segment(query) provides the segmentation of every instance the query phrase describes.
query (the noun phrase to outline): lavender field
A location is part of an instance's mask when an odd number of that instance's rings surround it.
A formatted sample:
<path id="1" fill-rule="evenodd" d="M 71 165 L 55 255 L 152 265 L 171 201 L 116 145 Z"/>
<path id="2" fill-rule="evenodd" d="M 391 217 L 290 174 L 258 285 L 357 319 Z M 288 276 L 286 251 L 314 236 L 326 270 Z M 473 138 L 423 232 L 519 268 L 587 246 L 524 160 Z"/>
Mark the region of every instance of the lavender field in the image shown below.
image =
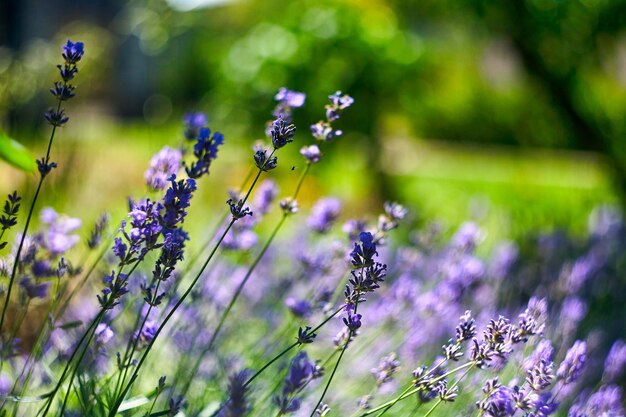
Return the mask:
<path id="1" fill-rule="evenodd" d="M 378 2 L 362 6 L 351 2 L 223 2 L 170 0 L 106 5 L 87 1 L 68 14 L 55 7 L 14 2 L 1 6 L 7 24 L 0 36 L 0 186 L 4 201 L 0 218 L 0 416 L 195 416 L 199 417 L 332 416 L 625 417 L 626 347 L 626 173 L 623 144 L 626 86 L 619 70 L 624 44 L 618 3 L 534 1 L 498 6 L 469 1 L 454 13 L 437 2 Z M 596 42 L 593 47 L 564 29 L 572 19 Z M 475 51 L 483 51 L 475 66 L 466 63 Z M 560 42 L 572 44 L 570 54 L 559 49 Z M 502 33 L 502 22 L 516 21 Z M 560 50 L 559 66 L 550 56 Z"/>

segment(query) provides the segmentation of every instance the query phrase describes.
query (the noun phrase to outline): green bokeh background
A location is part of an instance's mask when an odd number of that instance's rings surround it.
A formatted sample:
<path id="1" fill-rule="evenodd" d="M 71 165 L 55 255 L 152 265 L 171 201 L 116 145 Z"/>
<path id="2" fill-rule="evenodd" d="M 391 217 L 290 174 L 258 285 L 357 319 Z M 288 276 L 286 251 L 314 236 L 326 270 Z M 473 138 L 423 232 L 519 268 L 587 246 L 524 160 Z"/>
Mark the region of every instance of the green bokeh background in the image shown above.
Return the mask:
<path id="1" fill-rule="evenodd" d="M 626 97 L 626 4 L 622 1 L 578 1 L 534 0 L 495 3 L 480 1 L 220 1 L 162 0 L 73 4 L 72 13 L 62 13 L 71 5 L 58 1 L 42 11 L 38 2 L 16 2 L 21 18 L 10 25 L 0 50 L 0 125 L 14 137 L 39 153 L 47 140 L 47 129 L 39 115 L 52 101 L 45 91 L 54 78 L 60 44 L 67 38 L 86 42 L 86 55 L 78 80 L 77 98 L 67 106 L 71 121 L 58 137 L 53 154 L 61 166 L 43 202 L 74 215 L 91 218 L 113 201 L 122 214 L 124 196 L 138 194 L 150 156 L 165 145 L 176 146 L 181 138 L 181 116 L 187 110 L 203 110 L 209 115 L 211 128 L 224 132 L 227 140 L 204 193 L 206 215 L 247 172 L 253 142 L 261 137 L 273 105 L 272 97 L 281 85 L 307 93 L 306 108 L 297 111 L 295 121 L 299 129 L 296 145 L 281 155 L 281 167 L 275 174 L 287 193 L 302 163 L 297 154 L 299 147 L 310 142 L 307 126 L 321 118 L 327 95 L 339 89 L 355 97 L 356 103 L 339 123 L 346 135 L 331 145 L 304 191 L 303 206 L 322 195 L 331 194 L 344 198 L 348 215 L 375 211 L 386 198 L 402 201 L 411 207 L 418 222 L 437 219 L 451 226 L 471 217 L 489 230 L 489 240 L 522 236 L 530 231 L 563 228 L 579 235 L 586 231 L 589 212 L 599 204 L 622 204 L 626 181 L 626 155 L 624 148 Z M 1 192 L 32 185 L 35 178 L 2 166 Z M 44 12 L 49 12 L 39 32 L 21 27 L 31 16 L 35 24 Z M 87 6 L 91 4 L 106 9 L 106 19 Z"/>

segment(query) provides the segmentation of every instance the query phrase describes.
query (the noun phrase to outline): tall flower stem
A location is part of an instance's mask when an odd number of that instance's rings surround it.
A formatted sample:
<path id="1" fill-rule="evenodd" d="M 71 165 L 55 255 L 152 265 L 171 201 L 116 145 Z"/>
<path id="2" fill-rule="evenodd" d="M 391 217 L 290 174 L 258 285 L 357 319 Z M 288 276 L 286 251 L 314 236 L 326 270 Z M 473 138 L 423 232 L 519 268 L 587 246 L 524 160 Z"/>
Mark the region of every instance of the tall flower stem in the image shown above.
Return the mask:
<path id="1" fill-rule="evenodd" d="M 294 342 L 289 346 L 274 357 L 269 361 L 262 367 L 257 371 L 244 383 L 243 387 L 245 388 L 251 384 L 253 380 L 259 376 L 269 367 L 275 362 L 290 351 L 297 346 L 302 344 L 298 342 Z M 315 333 L 329 321 L 333 318 L 344 309 L 345 306 L 342 306 L 325 319 L 320 324 L 310 331 L 310 333 Z"/>
<path id="2" fill-rule="evenodd" d="M 252 274 L 258 265 L 290 214 L 287 212 L 283 212 L 283 215 L 249 268 L 230 300 L 226 308 L 220 317 L 218 324 L 208 343 L 196 360 L 190 374 L 190 378 L 186 382 L 181 395 L 185 395 L 191 383 L 193 377 L 197 371 L 205 354 L 211 351 L 224 324 L 229 314 Z M 296 199 L 303 182 L 310 168 L 310 163 L 307 163 L 305 168 L 300 176 L 295 190 L 291 199 Z M 261 171 L 260 169 L 252 185 L 253 187 L 259 177 Z M 295 343 L 289 350 L 298 345 Z M 247 193 L 246 198 L 249 196 L 250 192 Z"/>
<path id="3" fill-rule="evenodd" d="M 467 375 L 474 365 L 472 362 L 472 365 L 468 367 L 465 371 L 454 383 L 450 388 L 450 390 L 451 390 L 457 387 L 458 385 L 464 378 Z M 428 411 L 423 417 L 427 417 L 441 404 L 443 400 L 440 398 Z"/>
<path id="4" fill-rule="evenodd" d="M 368 410 L 360 415 L 360 417 L 364 417 L 372 414 L 394 405 L 400 401 L 411 396 L 416 393 L 423 389 L 421 388 L 413 388 L 405 391 L 397 397 L 379 406 L 372 409 Z M 457 367 L 447 372 L 442 375 L 432 379 L 429 383 L 435 383 L 440 381 L 464 369 L 473 367 L 476 363 L 472 361 L 465 364 Z M 412 388 L 412 386 L 408 387 Z"/>
<path id="5" fill-rule="evenodd" d="M 109 302 L 112 302 L 111 298 L 108 303 L 105 303 L 82 336 L 72 353 L 66 364 L 57 384 L 51 393 L 51 394 L 45 407 L 44 413 L 42 417 L 45 417 L 49 411 L 53 400 L 56 394 L 64 382 L 65 376 L 69 370 L 73 361 L 85 339 L 89 338 L 84 349 L 88 348 L 88 344 L 92 337 L 98 324 L 99 324 L 109 308 L 110 307 Z M 144 259 L 145 254 L 137 259 L 130 270 L 126 275 L 126 280 L 128 280 L 141 261 Z M 115 280 L 119 279 L 122 273 L 123 267 L 122 265 L 116 275 Z M 73 371 L 72 376 L 72 380 L 70 380 L 70 387 L 75 374 Z M 85 349 L 81 355 L 81 361 L 85 351 Z M 79 367 L 80 361 L 76 366 Z"/>
<path id="6" fill-rule="evenodd" d="M 322 402 L 330 386 L 338 368 L 344 354 L 348 346 L 353 335 L 353 331 L 350 329 L 348 336 L 344 345 L 340 352 L 339 358 L 336 361 L 330 376 L 318 401 L 316 405 L 314 406 L 310 416 L 311 417 L 315 415 L 316 411 Z"/>
<path id="7" fill-rule="evenodd" d="M 95 328 L 100 321 L 106 311 L 103 307 L 100 311 L 92 321 L 90 325 L 81 337 L 66 364 L 57 384 L 55 386 L 48 397 L 47 401 L 43 408 L 43 413 L 42 417 L 45 417 L 48 413 L 50 409 L 55 396 L 58 391 L 62 385 L 74 359 L 79 351 L 80 347 L 87 338 Z"/>
<path id="8" fill-rule="evenodd" d="M 141 308 L 134 326 L 133 325 L 134 332 L 131 336 L 124 355 L 122 364 L 127 365 L 127 361 L 132 360 L 132 357 L 135 352 L 140 337 L 144 327 L 153 308 L 154 303 L 150 303 L 149 307 L 142 321 L 141 321 Z M 125 366 L 124 371 L 119 374 L 114 393 L 117 394 L 120 383 L 123 387 L 128 372 L 129 366 Z M 162 280 L 158 280 L 157 284 L 154 291 L 154 297 L 158 297 L 158 291 Z M 139 325 L 140 320 L 142 325 Z"/>
<path id="9" fill-rule="evenodd" d="M 38 198 L 45 178 L 46 174 L 40 172 L 40 176 L 36 191 L 30 206 L 28 214 L 20 240 L 12 268 L 12 272 L 10 278 L 0 318 L 0 333 L 2 330 L 6 313 L 10 300 L 12 289 L 14 284 L 20 257 L 34 210 Z M 49 163 L 51 148 L 54 138 L 57 126 L 53 124 L 53 126 L 47 148 L 45 159 L 45 165 Z M 57 106 L 57 113 L 60 111 L 62 100 L 59 98 Z M 66 81 L 63 86 L 67 86 Z M 6 342 L 10 344 L 10 340 Z"/>
<path id="10" fill-rule="evenodd" d="M 115 403 L 108 413 L 109 417 L 114 417 L 125 396 L 136 379 L 141 368 L 158 337 L 174 314 L 190 294 L 202 275 L 203 272 L 217 251 L 226 235 L 233 225 L 236 220 L 234 217 L 230 222 L 196 276 L 185 292 L 165 317 L 163 322 L 158 327 L 153 338 L 149 343 L 134 370 L 128 383 L 117 398 Z"/>

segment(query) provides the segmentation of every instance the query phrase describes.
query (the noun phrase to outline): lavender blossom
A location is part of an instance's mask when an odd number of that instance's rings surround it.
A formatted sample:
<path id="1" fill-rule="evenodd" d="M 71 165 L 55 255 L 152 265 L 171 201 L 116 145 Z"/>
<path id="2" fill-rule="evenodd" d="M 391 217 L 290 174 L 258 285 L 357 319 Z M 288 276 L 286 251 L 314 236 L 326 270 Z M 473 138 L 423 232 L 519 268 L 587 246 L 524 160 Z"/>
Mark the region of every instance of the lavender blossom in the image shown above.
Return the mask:
<path id="1" fill-rule="evenodd" d="M 312 230 L 319 233 L 326 233 L 332 226 L 339 216 L 341 211 L 341 204 L 339 200 L 335 198 L 321 198 L 313 207 L 312 212 L 307 221 L 307 223 Z"/>
<path id="2" fill-rule="evenodd" d="M 280 102 L 280 104 L 294 108 L 298 108 L 303 106 L 305 102 L 306 96 L 304 93 L 290 90 L 282 86 L 277 93 L 274 98 L 275 100 Z"/>
<path id="3" fill-rule="evenodd" d="M 6 201 L 4 205 L 2 214 L 0 217 L 0 227 L 1 225 L 0 234 L 3 235 L 5 231 L 11 228 L 17 224 L 17 216 L 20 206 L 21 197 L 17 195 L 16 191 L 12 192 L 14 193 L 9 194 Z M 4 249 L 8 243 L 0 240 L 0 250 Z"/>
<path id="4" fill-rule="evenodd" d="M 274 403 L 279 407 L 282 414 L 287 414 L 297 411 L 300 407 L 300 399 L 295 396 L 313 379 L 322 375 L 317 370 L 316 365 L 309 360 L 306 352 L 302 351 L 295 356 L 290 365 L 287 376 L 285 380 L 281 395 L 274 397 Z"/>
<path id="5" fill-rule="evenodd" d="M 587 356 L 586 355 L 586 342 L 582 341 L 576 341 L 572 347 L 567 352 L 564 360 L 559 367 L 557 373 L 558 378 L 563 381 L 564 384 L 570 384 L 576 381 L 580 376 L 585 365 Z"/>
<path id="6" fill-rule="evenodd" d="M 62 81 L 54 83 L 54 87 L 49 90 L 59 101 L 65 101 L 75 96 L 74 95 L 75 86 L 69 83 L 78 71 L 76 64 L 81 60 L 84 54 L 84 44 L 81 42 L 73 42 L 69 39 L 66 44 L 62 47 L 62 56 L 65 62 L 61 65 L 57 65 Z M 64 108 L 59 107 L 56 109 L 51 107 L 44 115 L 45 119 L 53 126 L 58 127 L 65 125 L 69 119 L 65 114 Z M 42 176 L 46 176 L 52 169 L 56 167 L 56 163 L 48 161 L 48 158 L 42 159 L 37 161 L 39 171 Z"/>
<path id="7" fill-rule="evenodd" d="M 28 298 L 47 298 L 50 286 L 50 282 L 34 282 L 29 278 L 27 277 L 20 280 L 19 284 L 23 288 L 25 293 Z"/>
<path id="8" fill-rule="evenodd" d="M 260 215 L 265 215 L 269 211 L 279 192 L 279 188 L 275 181 L 269 179 L 262 182 L 257 188 L 255 194 L 253 205 L 256 213 Z"/>
<path id="9" fill-rule="evenodd" d="M 81 226 L 81 220 L 77 218 L 73 218 L 63 215 L 58 215 L 51 207 L 42 209 L 40 216 L 41 221 L 47 226 L 43 238 L 43 246 L 50 251 L 53 256 L 58 256 L 66 252 L 76 245 L 80 239 L 78 235 L 71 234 Z"/>
<path id="10" fill-rule="evenodd" d="M 105 213 L 100 216 L 96 222 L 87 241 L 87 246 L 88 244 L 89 249 L 93 249 L 97 248 L 100 244 L 102 240 L 102 236 L 104 232 L 107 228 L 109 221 L 109 216 Z"/>
<path id="11" fill-rule="evenodd" d="M 307 161 L 311 163 L 315 163 L 319 162 L 321 157 L 321 153 L 320 148 L 316 145 L 314 144 L 309 146 L 305 146 L 301 148 L 300 153 Z"/>
<path id="12" fill-rule="evenodd" d="M 206 115 L 200 112 L 195 113 L 188 113 L 184 115 L 183 120 L 185 127 L 184 135 L 186 139 L 191 140 L 197 139 L 200 129 L 206 126 L 208 121 Z"/>
<path id="13" fill-rule="evenodd" d="M 238 372 L 229 377 L 228 394 L 228 400 L 221 409 L 217 416 L 220 417 L 243 417 L 249 412 L 250 407 L 247 388 L 245 384 L 250 374 L 246 369 L 242 371 Z"/>
<path id="14" fill-rule="evenodd" d="M 300 318 L 306 318 L 310 316 L 312 312 L 312 307 L 309 301 L 302 299 L 298 299 L 290 297 L 285 300 L 285 305 L 290 309 L 291 313 Z"/>
<path id="15" fill-rule="evenodd" d="M 626 367 L 626 344 L 621 340 L 616 340 L 613 344 L 605 360 L 604 365 L 603 381 L 612 382 L 617 380 L 623 374 Z"/>
<path id="16" fill-rule="evenodd" d="M 305 93 L 289 90 L 283 86 L 274 97 L 274 98 L 278 103 L 272 113 L 274 117 L 282 117 L 287 123 L 291 123 L 293 116 L 293 109 L 301 107 L 304 105 L 306 97 Z"/>
<path id="17" fill-rule="evenodd" d="M 155 191 L 164 189 L 168 184 L 169 178 L 177 173 L 181 166 L 182 154 L 180 150 L 176 149 L 172 149 L 166 146 L 151 158 L 150 166 L 144 175 L 148 186 Z"/>
<path id="18" fill-rule="evenodd" d="M 159 214 L 159 220 L 164 229 L 169 230 L 173 230 L 183 223 L 187 213 L 186 209 L 190 206 L 190 201 L 196 188 L 196 182 L 192 178 L 176 181 L 176 176 L 172 175 L 169 179 L 171 185 L 166 192 L 162 204 L 163 212 Z"/>
<path id="19" fill-rule="evenodd" d="M 114 332 L 112 330 L 108 325 L 104 323 L 100 323 L 96 328 L 95 333 L 95 338 L 96 344 L 102 346 L 108 344 L 112 340 L 114 336 Z"/>
<path id="20" fill-rule="evenodd" d="M 512 389 L 504 386 L 500 386 L 491 393 L 485 402 L 479 404 L 479 406 L 484 412 L 483 416 L 494 417 L 508 417 L 513 415 L 516 411 L 515 404 L 515 394 Z"/>
<path id="21" fill-rule="evenodd" d="M 211 137 L 211 129 L 204 127 L 199 130 L 199 131 L 193 153 L 196 159 L 190 166 L 184 166 L 188 176 L 193 179 L 197 179 L 204 175 L 209 173 L 210 164 L 217 158 L 218 148 L 224 143 L 224 138 L 222 134 L 216 131 Z"/>
<path id="22" fill-rule="evenodd" d="M 287 144 L 293 141 L 293 138 L 296 132 L 296 127 L 292 124 L 287 124 L 283 118 L 279 116 L 272 124 L 272 127 L 270 133 L 272 142 L 274 149 L 279 149 L 283 147 Z"/>
<path id="23" fill-rule="evenodd" d="M 371 372 L 376 380 L 377 385 L 379 386 L 392 380 L 400 365 L 400 363 L 395 353 L 392 353 L 387 356 L 385 356 L 380 360 L 379 365 L 371 370 Z"/>

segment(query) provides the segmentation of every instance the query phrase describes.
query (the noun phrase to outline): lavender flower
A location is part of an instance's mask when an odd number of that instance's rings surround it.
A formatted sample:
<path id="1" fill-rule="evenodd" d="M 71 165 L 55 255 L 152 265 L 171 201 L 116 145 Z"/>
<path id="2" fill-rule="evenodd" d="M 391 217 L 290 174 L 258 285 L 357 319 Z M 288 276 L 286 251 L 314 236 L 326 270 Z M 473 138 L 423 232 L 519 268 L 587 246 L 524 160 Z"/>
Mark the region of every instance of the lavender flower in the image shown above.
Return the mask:
<path id="1" fill-rule="evenodd" d="M 98 219 L 94 225 L 94 227 L 91 232 L 90 236 L 87 242 L 89 249 L 93 249 L 97 248 L 100 244 L 102 240 L 102 236 L 108 225 L 109 220 L 109 216 L 104 212 Z"/>
<path id="2" fill-rule="evenodd" d="M 248 413 L 250 406 L 248 398 L 248 391 L 245 384 L 250 374 L 249 370 L 244 370 L 236 373 L 229 377 L 228 394 L 228 400 L 221 409 L 222 410 L 218 413 L 218 417 L 242 417 Z"/>
<path id="3" fill-rule="evenodd" d="M 44 235 L 43 242 L 43 246 L 50 251 L 53 256 L 57 256 L 66 252 L 77 244 L 80 239 L 78 235 L 71 234 L 81 226 L 81 220 L 77 218 L 72 218 L 64 215 L 60 216 L 53 209 L 48 207 L 43 209 L 40 215 L 41 221 L 47 226 Z"/>
<path id="4" fill-rule="evenodd" d="M 258 186 L 256 191 L 253 205 L 255 209 L 254 211 L 260 215 L 265 215 L 269 210 L 271 206 L 275 200 L 279 192 L 279 188 L 275 181 L 269 179 L 264 181 Z"/>
<path id="5" fill-rule="evenodd" d="M 307 223 L 312 230 L 319 233 L 325 233 L 329 230 L 340 215 L 341 208 L 341 204 L 339 200 L 335 198 L 321 198 L 314 206 L 310 217 L 308 218 Z"/>
<path id="6" fill-rule="evenodd" d="M 290 90 L 284 87 L 281 87 L 278 92 L 275 96 L 274 99 L 282 105 L 294 108 L 298 108 L 303 106 L 305 102 L 306 96 L 304 93 Z"/>
<path id="7" fill-rule="evenodd" d="M 17 224 L 17 216 L 20 206 L 21 197 L 18 196 L 16 191 L 12 192 L 14 193 L 9 194 L 5 202 L 2 214 L 0 217 L 0 224 L 1 228 L 0 232 L 0 236 L 4 235 L 5 231 L 11 228 Z M 0 250 L 7 246 L 7 242 L 0 240 Z"/>
<path id="8" fill-rule="evenodd" d="M 626 345 L 623 340 L 618 340 L 613 343 L 604 363 L 604 367 L 603 380 L 609 382 L 616 381 L 623 373 L 626 368 Z"/>
<path id="9" fill-rule="evenodd" d="M 177 173 L 181 166 L 182 154 L 180 150 L 170 148 L 166 146 L 151 158 L 150 166 L 144 175 L 148 186 L 153 190 L 163 190 L 168 184 L 169 178 Z"/>
<path id="10" fill-rule="evenodd" d="M 112 330 L 108 325 L 104 323 L 100 323 L 96 328 L 95 333 L 95 338 L 96 344 L 102 346 L 107 344 L 111 341 L 114 336 L 114 332 Z"/>
<path id="11" fill-rule="evenodd" d="M 622 417 L 626 414 L 622 404 L 622 388 L 612 385 L 607 385 L 601 387 L 598 391 L 594 393 L 588 398 L 586 402 L 580 402 L 571 407 L 567 417 L 610 417 L 608 416 Z"/>
<path id="12" fill-rule="evenodd" d="M 70 40 L 69 39 L 62 49 L 62 56 L 65 60 L 66 64 L 70 65 L 75 64 L 80 61 L 84 54 L 84 42 L 75 42 L 75 43 Z"/>
<path id="13" fill-rule="evenodd" d="M 74 95 L 75 86 L 69 83 L 78 71 L 76 65 L 82 58 L 84 54 L 84 44 L 81 42 L 73 42 L 69 39 L 66 44 L 62 47 L 62 56 L 65 62 L 61 65 L 57 65 L 62 81 L 54 83 L 54 87 L 49 90 L 59 101 L 65 101 L 75 96 Z M 59 107 L 58 109 L 50 108 L 44 115 L 47 121 L 52 125 L 56 127 L 63 126 L 69 120 L 63 109 Z M 46 176 L 57 165 L 53 162 L 49 162 L 48 158 L 37 161 L 39 171 L 42 176 Z"/>
<path id="14" fill-rule="evenodd" d="M 211 129 L 204 127 L 199 130 L 199 131 L 193 153 L 196 159 L 189 167 L 185 167 L 188 176 L 193 179 L 197 179 L 204 175 L 209 173 L 210 164 L 217 158 L 218 148 L 224 143 L 224 138 L 222 134 L 216 131 L 211 137 Z"/>
<path id="15" fill-rule="evenodd" d="M 525 359 L 523 363 L 523 367 L 526 371 L 530 371 L 531 369 L 536 367 L 542 362 L 550 362 L 553 354 L 553 348 L 549 340 L 543 339 L 537 345 L 534 351 Z"/>
<path id="16" fill-rule="evenodd" d="M 354 103 L 354 99 L 347 95 L 342 95 L 342 91 L 337 91 L 337 92 L 329 96 L 330 104 L 326 106 L 326 117 L 329 122 L 332 122 L 339 119 L 342 111 L 349 107 Z"/>
<path id="17" fill-rule="evenodd" d="M 309 301 L 302 299 L 298 299 L 290 297 L 285 300 L 285 304 L 296 317 L 303 318 L 307 318 L 312 312 L 312 307 Z"/>
<path id="18" fill-rule="evenodd" d="M 162 203 L 163 213 L 159 215 L 160 224 L 167 230 L 173 230 L 183 223 L 187 213 L 186 209 L 190 206 L 190 201 L 196 188 L 196 182 L 192 178 L 176 181 L 176 176 L 172 175 L 169 179 L 171 185 L 166 192 Z"/>
<path id="19" fill-rule="evenodd" d="M 278 103 L 272 113 L 274 117 L 281 117 L 288 123 L 292 122 L 293 113 L 293 109 L 301 107 L 304 105 L 306 97 L 305 93 L 289 90 L 282 86 L 274 98 Z"/>
<path id="20" fill-rule="evenodd" d="M 300 408 L 300 399 L 294 396 L 299 393 L 309 382 L 320 375 L 316 370 L 316 365 L 309 360 L 305 351 L 300 351 L 294 358 L 291 363 L 286 377 L 281 395 L 274 397 L 274 403 L 280 408 L 280 412 L 284 414 L 295 412 Z"/>
<path id="21" fill-rule="evenodd" d="M 120 303 L 121 298 L 128 293 L 126 275 L 121 273 L 116 276 L 113 270 L 111 274 L 104 277 L 103 282 L 105 286 L 97 296 L 97 298 L 101 307 L 106 310 L 110 310 Z"/>
<path id="22" fill-rule="evenodd" d="M 479 408 L 485 411 L 483 415 L 491 417 L 507 417 L 512 416 L 515 412 L 515 398 L 514 391 L 508 387 L 500 386 L 492 392 L 485 402 L 479 404 Z"/>
<path id="23" fill-rule="evenodd" d="M 395 353 L 392 353 L 387 356 L 385 356 L 380 360 L 379 365 L 371 370 L 371 372 L 375 378 L 378 386 L 379 386 L 392 380 L 400 365 L 400 363 Z"/>
<path id="24" fill-rule="evenodd" d="M 339 136 L 341 136 L 343 132 L 340 130 L 335 130 L 332 125 L 333 122 L 339 119 L 343 111 L 348 107 L 353 104 L 354 100 L 348 95 L 344 95 L 338 90 L 335 94 L 329 96 L 330 104 L 326 105 L 326 119 L 310 126 L 312 136 L 317 140 L 326 141 L 328 142 Z"/>
<path id="25" fill-rule="evenodd" d="M 296 127 L 292 124 L 287 124 L 283 118 L 279 116 L 272 124 L 272 127 L 270 133 L 272 142 L 274 149 L 279 149 L 283 147 L 287 144 L 293 141 L 293 138 L 296 132 Z"/>
<path id="26" fill-rule="evenodd" d="M 205 114 L 200 112 L 195 113 L 188 113 L 184 115 L 183 120 L 185 127 L 184 135 L 186 139 L 191 140 L 197 139 L 200 129 L 207 125 L 207 118 Z"/>
<path id="27" fill-rule="evenodd" d="M 275 156 L 270 157 L 267 153 L 267 150 L 257 150 L 254 155 L 255 165 L 256 163 L 257 168 L 261 170 L 266 172 L 275 169 L 277 165 L 277 157 Z"/>
<path id="28" fill-rule="evenodd" d="M 570 384 L 574 382 L 579 378 L 586 363 L 586 342 L 582 341 L 576 341 L 572 347 L 567 351 L 565 359 L 558 368 L 557 373 L 558 378 L 563 381 L 564 384 Z"/>
<path id="29" fill-rule="evenodd" d="M 301 148 L 300 153 L 307 161 L 311 163 L 315 163 L 319 162 L 321 157 L 321 153 L 320 148 L 316 145 L 314 144 L 309 146 L 305 146 Z"/>
<path id="30" fill-rule="evenodd" d="M 34 282 L 29 278 L 24 278 L 19 281 L 20 286 L 24 289 L 25 293 L 28 298 L 47 298 L 50 286 L 50 282 L 42 282 L 40 283 Z"/>

